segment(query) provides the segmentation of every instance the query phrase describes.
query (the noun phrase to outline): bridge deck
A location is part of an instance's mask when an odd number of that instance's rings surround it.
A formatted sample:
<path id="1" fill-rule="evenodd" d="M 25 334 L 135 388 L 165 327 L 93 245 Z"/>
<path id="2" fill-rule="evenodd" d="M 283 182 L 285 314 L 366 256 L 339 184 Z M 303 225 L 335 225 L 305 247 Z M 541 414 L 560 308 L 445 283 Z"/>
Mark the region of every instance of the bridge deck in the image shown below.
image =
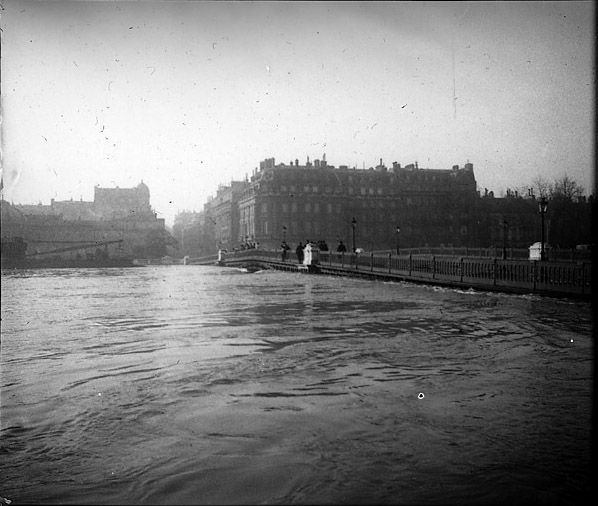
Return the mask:
<path id="1" fill-rule="evenodd" d="M 505 260 L 488 258 L 440 257 L 429 255 L 414 256 L 410 255 L 398 256 L 390 254 L 385 255 L 320 252 L 317 264 L 310 266 L 299 265 L 291 259 L 282 260 L 279 251 L 247 250 L 222 254 L 220 265 L 231 266 L 252 266 L 260 268 L 293 271 L 309 271 L 323 274 L 385 280 L 405 281 L 446 286 L 515 293 L 534 293 L 557 296 L 590 298 L 592 291 L 591 274 L 591 262 L 544 262 L 524 260 Z M 216 263 L 215 256 L 210 263 Z"/>

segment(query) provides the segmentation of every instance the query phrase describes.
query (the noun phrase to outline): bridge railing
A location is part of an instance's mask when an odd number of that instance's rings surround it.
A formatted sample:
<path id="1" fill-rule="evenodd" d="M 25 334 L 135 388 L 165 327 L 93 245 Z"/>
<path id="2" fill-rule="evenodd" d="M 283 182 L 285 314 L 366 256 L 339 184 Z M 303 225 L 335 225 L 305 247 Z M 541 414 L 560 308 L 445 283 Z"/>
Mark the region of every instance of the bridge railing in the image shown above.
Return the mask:
<path id="1" fill-rule="evenodd" d="M 454 282 L 464 283 L 474 287 L 499 287 L 523 289 L 532 292 L 540 291 L 579 294 L 591 294 L 591 262 L 560 262 L 520 260 L 504 260 L 496 258 L 473 258 L 442 255 L 398 255 L 391 253 L 342 253 L 326 251 L 319 251 L 319 263 L 321 267 L 332 267 L 350 272 L 354 271 L 368 273 L 398 275 L 406 279 Z M 222 253 L 222 259 L 228 263 L 232 263 L 249 259 L 275 263 L 282 262 L 281 251 L 252 250 Z M 296 257 L 288 253 L 285 263 L 296 263 Z"/>
<path id="2" fill-rule="evenodd" d="M 591 262 L 545 262 L 525 260 L 503 260 L 495 258 L 474 258 L 428 255 L 417 255 L 367 254 L 320 252 L 320 264 L 376 273 L 386 272 L 412 278 L 445 281 L 455 281 L 474 285 L 499 286 L 527 289 L 531 291 L 556 291 L 575 294 L 591 294 Z"/>

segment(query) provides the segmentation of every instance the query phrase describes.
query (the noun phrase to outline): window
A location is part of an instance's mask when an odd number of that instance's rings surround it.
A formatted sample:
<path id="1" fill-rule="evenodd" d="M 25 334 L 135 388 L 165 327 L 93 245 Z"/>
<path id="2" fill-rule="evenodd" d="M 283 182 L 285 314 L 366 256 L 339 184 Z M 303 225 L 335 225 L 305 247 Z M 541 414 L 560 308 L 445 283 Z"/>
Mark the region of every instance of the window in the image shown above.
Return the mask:
<path id="1" fill-rule="evenodd" d="M 262 203 L 261 208 L 262 213 L 267 213 L 267 203 Z"/>
<path id="2" fill-rule="evenodd" d="M 314 186 L 316 185 L 312 186 L 312 191 L 315 193 L 319 192 L 318 191 L 318 186 Z"/>
<path id="3" fill-rule="evenodd" d="M 315 204 L 314 202 L 314 208 L 313 208 L 315 213 L 318 213 L 320 210 L 320 204 L 316 202 Z"/>
<path id="4" fill-rule="evenodd" d="M 307 193 L 310 191 L 310 187 L 307 185 L 305 185 L 303 189 L 304 192 Z"/>

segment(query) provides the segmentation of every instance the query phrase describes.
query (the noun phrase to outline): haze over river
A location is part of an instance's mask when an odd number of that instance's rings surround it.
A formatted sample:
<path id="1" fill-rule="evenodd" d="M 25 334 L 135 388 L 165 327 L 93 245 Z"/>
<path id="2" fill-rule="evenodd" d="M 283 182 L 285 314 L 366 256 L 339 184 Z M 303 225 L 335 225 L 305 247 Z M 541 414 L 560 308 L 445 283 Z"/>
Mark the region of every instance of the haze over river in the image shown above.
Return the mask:
<path id="1" fill-rule="evenodd" d="M 579 504 L 589 487 L 593 365 L 591 306 L 583 302 L 273 271 L 252 272 L 209 266 L 157 266 L 126 269 L 74 269 L 2 271 L 0 495 L 17 503 L 137 504 L 226 503 Z"/>

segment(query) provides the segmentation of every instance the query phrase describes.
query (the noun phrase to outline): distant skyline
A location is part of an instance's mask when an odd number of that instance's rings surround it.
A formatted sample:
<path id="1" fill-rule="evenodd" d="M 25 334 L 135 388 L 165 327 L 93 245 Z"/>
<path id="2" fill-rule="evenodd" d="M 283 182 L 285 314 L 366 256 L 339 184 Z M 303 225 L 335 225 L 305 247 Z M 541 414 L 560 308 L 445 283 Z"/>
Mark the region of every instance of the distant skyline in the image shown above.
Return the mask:
<path id="1" fill-rule="evenodd" d="M 0 11 L 2 32 L 2 174 L 5 200 L 26 204 L 73 199 L 93 200 L 93 187 L 133 187 L 143 180 L 150 188 L 152 208 L 171 226 L 177 211 L 200 210 L 219 185 L 250 176 L 261 160 L 275 156 L 277 163 L 326 157 L 328 164 L 371 167 L 383 159 L 385 164 L 418 162 L 420 168 L 447 169 L 471 161 L 479 187 L 501 194 L 508 188 L 528 187 L 538 175 L 551 180 L 567 174 L 591 193 L 594 185 L 594 6 L 592 2 L 362 2 L 45 1 L 5 0 Z"/>

